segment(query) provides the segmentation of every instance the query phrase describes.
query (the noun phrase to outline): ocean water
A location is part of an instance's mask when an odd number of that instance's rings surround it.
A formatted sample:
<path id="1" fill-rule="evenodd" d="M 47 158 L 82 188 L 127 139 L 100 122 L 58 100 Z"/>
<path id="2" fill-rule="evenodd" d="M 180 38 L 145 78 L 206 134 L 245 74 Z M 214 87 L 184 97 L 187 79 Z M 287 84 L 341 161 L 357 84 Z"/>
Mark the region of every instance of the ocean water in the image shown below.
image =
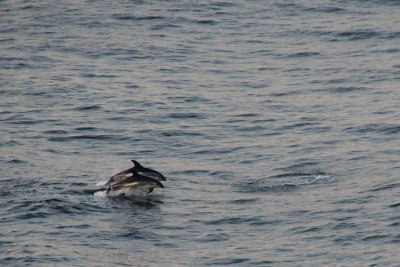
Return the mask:
<path id="1" fill-rule="evenodd" d="M 0 266 L 392 266 L 400 266 L 400 3 L 396 1 L 345 1 L 339 0 L 287 1 L 0 1 Z M 107 197 L 97 183 L 131 166 L 131 158 L 161 172 L 167 177 L 164 189 L 156 189 L 149 196 L 127 197 Z"/>

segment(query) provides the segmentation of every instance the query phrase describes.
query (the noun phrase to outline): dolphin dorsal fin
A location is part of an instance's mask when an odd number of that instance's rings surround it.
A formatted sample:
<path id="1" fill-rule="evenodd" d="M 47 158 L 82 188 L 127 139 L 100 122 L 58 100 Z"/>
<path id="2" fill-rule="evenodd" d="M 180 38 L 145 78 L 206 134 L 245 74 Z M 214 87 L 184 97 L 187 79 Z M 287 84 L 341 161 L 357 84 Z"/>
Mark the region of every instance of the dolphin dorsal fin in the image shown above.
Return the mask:
<path id="1" fill-rule="evenodd" d="M 134 165 L 134 167 L 143 168 L 143 167 L 139 162 L 135 160 L 131 160 L 131 161 Z"/>

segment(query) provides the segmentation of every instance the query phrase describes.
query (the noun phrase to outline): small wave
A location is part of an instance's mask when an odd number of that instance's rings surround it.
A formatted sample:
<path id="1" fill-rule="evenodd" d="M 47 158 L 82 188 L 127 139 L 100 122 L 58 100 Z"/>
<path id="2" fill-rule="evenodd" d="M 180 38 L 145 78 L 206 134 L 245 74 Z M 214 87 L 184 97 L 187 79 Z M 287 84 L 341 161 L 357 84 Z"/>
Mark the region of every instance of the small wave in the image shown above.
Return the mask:
<path id="1" fill-rule="evenodd" d="M 58 142 L 64 142 L 76 140 L 112 140 L 116 138 L 122 137 L 123 136 L 105 135 L 98 134 L 100 135 L 79 135 L 60 137 L 52 137 L 48 139 L 49 141 Z"/>
<path id="2" fill-rule="evenodd" d="M 203 114 L 198 113 L 194 113 L 188 112 L 190 113 L 172 113 L 168 115 L 169 118 L 176 119 L 204 119 L 207 117 Z"/>
<path id="3" fill-rule="evenodd" d="M 210 264 L 208 265 L 229 265 L 240 264 L 245 265 L 246 262 L 250 262 L 250 259 L 248 258 L 232 258 L 228 257 L 230 258 L 214 259 L 208 263 Z"/>
<path id="4" fill-rule="evenodd" d="M 197 24 L 206 25 L 216 25 L 217 23 L 216 21 L 212 20 L 200 20 L 196 21 Z"/>
<path id="5" fill-rule="evenodd" d="M 172 136 L 176 136 L 174 137 L 181 136 L 201 136 L 204 134 L 197 132 L 193 131 L 189 131 L 185 129 L 184 131 L 182 130 L 166 130 L 160 133 L 161 136 L 168 136 L 166 137 Z"/>
<path id="6" fill-rule="evenodd" d="M 394 189 L 400 187 L 400 183 L 396 182 L 394 183 L 386 184 L 374 186 L 372 189 L 368 190 L 370 192 L 382 191 Z"/>
<path id="7" fill-rule="evenodd" d="M 362 29 L 358 29 L 360 30 L 355 30 L 345 31 L 339 32 L 335 34 L 335 37 L 342 39 L 346 39 L 350 41 L 361 40 L 372 38 L 380 36 L 380 33 L 376 31 L 367 29 L 366 30 Z"/>
<path id="8" fill-rule="evenodd" d="M 238 199 L 230 201 L 229 202 L 233 204 L 245 204 L 255 202 L 258 200 L 256 198 L 252 198 L 250 199 Z"/>
<path id="9" fill-rule="evenodd" d="M 229 240 L 229 236 L 227 234 L 223 234 L 211 233 L 199 239 L 200 242 L 207 242 L 205 243 L 212 242 L 216 242 Z"/>
<path id="10" fill-rule="evenodd" d="M 379 235 L 370 235 L 365 237 L 360 240 L 365 241 L 371 241 L 381 239 L 386 239 L 390 238 L 390 235 L 381 235 L 377 234 Z"/>
<path id="11" fill-rule="evenodd" d="M 274 193 L 286 192 L 296 190 L 304 186 L 323 184 L 331 183 L 333 180 L 332 176 L 323 172 L 305 173 L 299 172 L 294 173 L 286 173 L 277 175 L 267 178 L 257 179 L 253 179 L 243 182 L 238 185 L 240 192 L 252 193 L 257 192 L 276 192 Z"/>
<path id="12" fill-rule="evenodd" d="M 28 162 L 21 160 L 17 159 L 13 159 L 8 161 L 7 162 L 7 163 L 16 164 L 21 164 L 26 163 Z"/>
<path id="13" fill-rule="evenodd" d="M 274 178 L 280 178 L 295 177 L 300 176 L 298 177 L 307 176 L 314 176 L 316 177 L 326 175 L 326 173 L 320 171 L 316 171 L 312 173 L 295 172 L 291 173 L 286 173 L 278 174 L 271 177 Z"/>
<path id="14" fill-rule="evenodd" d="M 90 105 L 88 106 L 83 106 L 75 108 L 72 110 L 81 111 L 97 110 L 101 109 L 101 106 L 97 105 Z"/>
<path id="15" fill-rule="evenodd" d="M 329 93 L 336 93 L 340 94 L 345 93 L 356 93 L 363 92 L 369 90 L 369 88 L 365 87 L 354 86 L 351 86 L 347 87 L 339 87 L 324 89 L 320 91 L 325 91 Z"/>
<path id="16" fill-rule="evenodd" d="M 294 190 L 299 188 L 299 185 L 291 184 L 285 184 L 285 183 L 273 185 L 263 185 L 263 183 L 258 181 L 250 181 L 244 186 L 242 186 L 240 191 L 246 193 L 267 192 L 273 192 L 277 193 L 282 192 L 286 192 Z"/>
<path id="17" fill-rule="evenodd" d="M 379 133 L 391 135 L 394 134 L 398 134 L 400 131 L 400 125 L 392 124 L 388 124 L 384 123 L 378 124 L 374 123 L 376 124 L 367 124 L 367 125 L 351 127 L 344 129 L 344 131 L 358 134 L 373 133 Z"/>
<path id="18" fill-rule="evenodd" d="M 157 31 L 169 28 L 180 28 L 181 26 L 177 24 L 171 23 L 164 23 L 156 25 L 155 25 L 151 27 L 150 26 L 150 30 L 155 31 Z"/>
<path id="19" fill-rule="evenodd" d="M 121 15 L 115 15 L 114 18 L 118 20 L 128 20 L 141 21 L 158 20 L 165 20 L 166 18 L 167 17 L 159 16 L 141 16 L 125 15 L 119 14 Z"/>
<path id="20" fill-rule="evenodd" d="M 68 134 L 68 132 L 64 130 L 59 130 L 55 129 L 57 130 L 47 130 L 42 133 L 46 134 Z"/>
<path id="21" fill-rule="evenodd" d="M 400 207 L 400 201 L 399 203 L 393 204 L 388 207 L 390 207 L 394 208 L 395 207 Z"/>
<path id="22" fill-rule="evenodd" d="M 210 102 L 210 100 L 206 98 L 198 96 L 171 96 L 167 99 L 170 100 L 176 103 L 205 103 Z"/>
<path id="23" fill-rule="evenodd" d="M 93 205 L 89 203 L 81 202 L 77 203 L 71 199 L 65 198 L 57 198 L 52 197 L 48 198 L 36 198 L 30 201 L 24 200 L 18 201 L 17 203 L 13 203 L 8 206 L 10 206 L 9 210 L 12 211 L 11 216 L 4 219 L 12 221 L 16 219 L 19 220 L 28 220 L 40 218 L 47 218 L 67 214 L 82 214 L 91 213 L 97 211 L 102 211 L 101 207 Z"/>
<path id="24" fill-rule="evenodd" d="M 253 218 L 232 217 L 226 217 L 228 218 L 224 218 L 212 220 L 205 222 L 205 224 L 210 225 L 220 225 L 233 224 L 237 224 L 248 223 L 254 220 Z"/>
<path id="25" fill-rule="evenodd" d="M 309 57 L 319 55 L 321 54 L 317 52 L 299 52 L 297 53 L 289 54 L 285 57 L 292 58 L 300 58 Z"/>
<path id="26" fill-rule="evenodd" d="M 225 2 L 226 1 L 215 1 L 217 2 L 213 2 L 209 4 L 210 6 L 214 8 L 217 7 L 234 7 L 238 5 L 237 3 L 233 3 L 229 1 Z"/>
<path id="27" fill-rule="evenodd" d="M 74 129 L 77 131 L 94 131 L 98 130 L 98 128 L 92 127 L 78 127 Z"/>
<path id="28" fill-rule="evenodd" d="M 303 9 L 304 11 L 324 13 L 343 13 L 347 12 L 347 10 L 340 7 L 332 6 L 319 6 L 315 7 L 308 7 Z"/>
<path id="29" fill-rule="evenodd" d="M 296 123 L 288 125 L 285 125 L 280 128 L 280 130 L 284 131 L 291 130 L 298 128 L 303 128 L 303 127 L 319 125 L 319 123 L 307 122 L 304 122 L 300 123 Z"/>

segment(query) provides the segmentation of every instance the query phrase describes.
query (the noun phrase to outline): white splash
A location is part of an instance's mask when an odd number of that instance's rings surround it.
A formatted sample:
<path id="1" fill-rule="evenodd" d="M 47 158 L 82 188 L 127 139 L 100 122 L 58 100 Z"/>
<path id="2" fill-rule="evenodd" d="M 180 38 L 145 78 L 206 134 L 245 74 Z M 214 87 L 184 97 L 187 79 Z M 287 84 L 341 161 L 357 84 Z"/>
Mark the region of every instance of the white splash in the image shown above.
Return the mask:
<path id="1" fill-rule="evenodd" d="M 106 190 L 98 191 L 94 193 L 94 197 L 114 197 L 122 195 L 127 196 L 134 196 L 143 197 L 147 195 L 147 192 L 139 189 L 120 189 L 122 190 L 110 191 L 109 190 L 108 194 Z"/>
<path id="2" fill-rule="evenodd" d="M 107 197 L 107 193 L 106 190 L 102 190 L 104 191 L 98 191 L 94 193 L 94 197 Z"/>

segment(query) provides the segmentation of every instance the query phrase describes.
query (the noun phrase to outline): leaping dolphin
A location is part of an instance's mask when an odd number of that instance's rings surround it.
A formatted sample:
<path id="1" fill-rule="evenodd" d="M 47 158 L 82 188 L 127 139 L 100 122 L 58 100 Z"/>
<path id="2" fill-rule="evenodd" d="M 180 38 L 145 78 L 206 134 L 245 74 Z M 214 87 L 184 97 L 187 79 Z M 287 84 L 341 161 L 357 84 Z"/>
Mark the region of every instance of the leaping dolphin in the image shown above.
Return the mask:
<path id="1" fill-rule="evenodd" d="M 143 167 L 140 163 L 135 160 L 131 160 L 134 165 L 134 167 L 128 169 L 116 174 L 111 177 L 110 178 L 105 185 L 108 185 L 116 183 L 130 177 L 132 177 L 135 172 L 143 176 L 145 176 L 156 179 L 159 181 L 166 181 L 166 178 L 159 172 L 149 168 Z"/>

